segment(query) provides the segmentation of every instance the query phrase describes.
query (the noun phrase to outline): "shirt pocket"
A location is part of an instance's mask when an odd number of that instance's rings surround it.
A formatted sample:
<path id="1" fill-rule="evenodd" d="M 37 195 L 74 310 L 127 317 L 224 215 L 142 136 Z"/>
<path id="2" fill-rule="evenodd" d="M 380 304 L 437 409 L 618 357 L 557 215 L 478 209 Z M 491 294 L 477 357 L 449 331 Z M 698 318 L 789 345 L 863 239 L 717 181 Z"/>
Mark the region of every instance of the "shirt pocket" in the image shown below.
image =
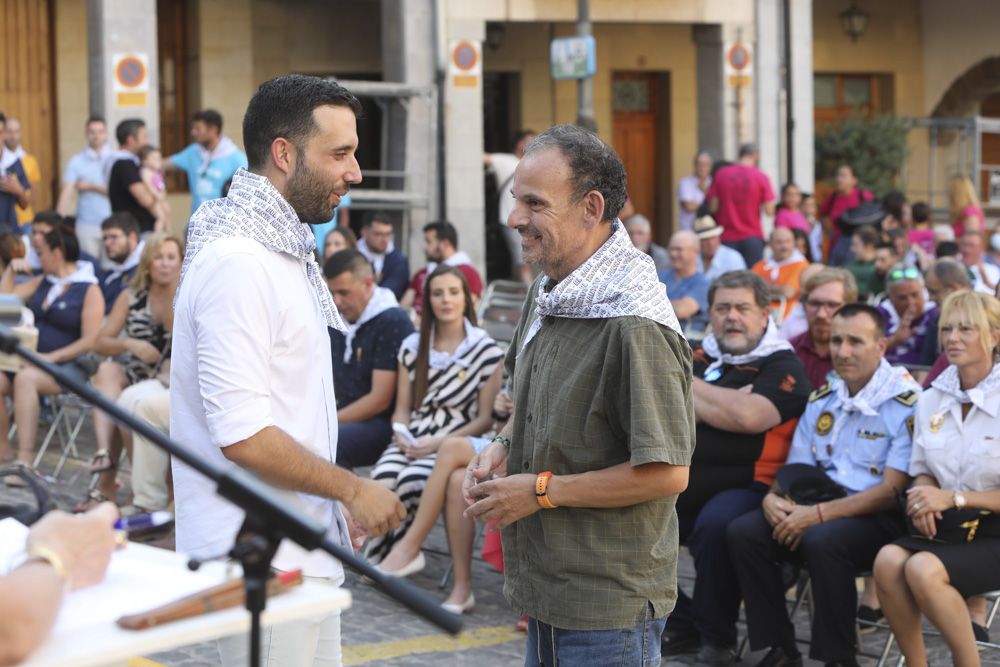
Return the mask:
<path id="1" fill-rule="evenodd" d="M 1000 438 L 989 436 L 980 436 L 974 440 L 962 462 L 962 473 L 958 482 L 976 491 L 986 491 L 1000 488 Z"/>
<path id="2" fill-rule="evenodd" d="M 850 445 L 850 452 L 849 457 L 851 461 L 861 472 L 865 472 L 875 477 L 881 478 L 884 472 L 890 443 L 890 438 L 883 425 L 879 424 L 875 427 L 861 427 L 856 430 L 853 441 Z"/>

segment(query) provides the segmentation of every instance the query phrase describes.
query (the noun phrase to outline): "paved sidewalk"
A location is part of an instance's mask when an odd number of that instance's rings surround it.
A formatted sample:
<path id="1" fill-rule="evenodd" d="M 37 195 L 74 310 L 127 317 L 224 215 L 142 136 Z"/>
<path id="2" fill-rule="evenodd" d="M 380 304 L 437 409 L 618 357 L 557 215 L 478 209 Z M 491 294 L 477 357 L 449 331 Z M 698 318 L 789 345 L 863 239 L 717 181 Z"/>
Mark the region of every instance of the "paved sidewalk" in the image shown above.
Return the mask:
<path id="1" fill-rule="evenodd" d="M 508 667 L 523 665 L 525 635 L 512 629 L 517 619 L 502 597 L 502 576 L 480 559 L 473 562 L 473 581 L 476 598 L 476 610 L 466 616 L 465 632 L 457 638 L 448 637 L 352 574 L 348 574 L 346 586 L 353 594 L 353 605 L 342 617 L 344 664 L 395 667 L 451 666 Z M 448 592 L 438 586 L 449 562 L 443 527 L 439 523 L 427 542 L 427 569 L 409 579 L 412 583 L 442 601 Z M 155 667 L 156 663 L 172 667 L 195 667 L 218 665 L 218 657 L 213 643 L 185 647 L 147 657 L 148 661 L 135 661 L 136 666 Z M 70 459 L 59 479 L 51 484 L 60 508 L 69 509 L 85 496 L 89 479 L 85 462 Z M 932 665 L 951 665 L 950 655 L 940 639 L 930 639 L 929 658 Z M 89 418 L 78 441 L 81 456 L 89 456 L 95 450 Z M 865 653 L 878 654 L 887 634 L 881 631 L 863 638 Z M 685 551 L 680 560 L 681 584 L 688 589 L 693 579 L 693 566 Z M 808 615 L 803 611 L 795 618 L 799 638 L 809 638 Z M 0 485 L 0 501 L 26 498 L 25 492 Z M 58 446 L 54 443 L 42 465 L 42 472 L 52 471 L 56 462 Z M 983 653 L 983 664 L 1000 667 L 1000 651 Z M 743 658 L 742 665 L 754 665 L 763 652 Z M 173 548 L 173 536 L 168 534 L 158 545 Z M 128 475 L 127 470 L 120 475 L 120 480 L 127 489 Z M 863 658 L 861 664 L 874 665 L 875 659 Z M 118 500 L 123 504 L 129 500 L 123 491 Z M 992 633 L 1000 638 L 1000 625 Z M 746 634 L 741 621 L 740 636 Z M 890 665 L 895 665 L 895 650 Z M 665 660 L 664 665 L 677 663 Z"/>

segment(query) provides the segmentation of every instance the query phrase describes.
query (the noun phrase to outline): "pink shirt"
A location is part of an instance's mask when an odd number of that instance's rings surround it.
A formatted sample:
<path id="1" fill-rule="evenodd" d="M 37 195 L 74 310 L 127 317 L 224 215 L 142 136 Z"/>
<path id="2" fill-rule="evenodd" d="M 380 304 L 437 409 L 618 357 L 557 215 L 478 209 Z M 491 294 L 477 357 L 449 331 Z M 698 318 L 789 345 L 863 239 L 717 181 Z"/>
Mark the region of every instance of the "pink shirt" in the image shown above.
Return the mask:
<path id="1" fill-rule="evenodd" d="M 706 195 L 706 199 L 717 198 L 719 203 L 714 217 L 723 228 L 722 241 L 730 242 L 753 238 L 764 238 L 760 220 L 760 210 L 762 205 L 775 199 L 769 179 L 763 172 L 754 167 L 741 164 L 732 164 L 721 169 L 717 172 Z"/>
<path id="2" fill-rule="evenodd" d="M 801 212 L 783 208 L 777 212 L 775 220 L 775 227 L 786 227 L 792 229 L 798 229 L 808 234 L 810 231 L 809 223 Z"/>
<path id="3" fill-rule="evenodd" d="M 871 201 L 875 197 L 869 192 L 856 187 L 847 195 L 841 195 L 835 191 L 831 192 L 826 198 L 819 209 L 820 218 L 828 217 L 831 224 L 831 242 L 830 247 L 832 248 L 840 238 L 841 234 L 837 221 L 842 214 L 866 201 Z"/>
<path id="4" fill-rule="evenodd" d="M 983 212 L 979 207 L 970 204 L 964 208 L 959 216 L 953 223 L 953 228 L 957 239 L 965 233 L 964 221 L 971 216 L 979 219 L 980 232 L 985 232 L 985 217 Z"/>
<path id="5" fill-rule="evenodd" d="M 933 229 L 915 229 L 907 232 L 907 237 L 910 244 L 918 246 L 929 255 L 933 257 L 935 250 L 935 242 Z"/>

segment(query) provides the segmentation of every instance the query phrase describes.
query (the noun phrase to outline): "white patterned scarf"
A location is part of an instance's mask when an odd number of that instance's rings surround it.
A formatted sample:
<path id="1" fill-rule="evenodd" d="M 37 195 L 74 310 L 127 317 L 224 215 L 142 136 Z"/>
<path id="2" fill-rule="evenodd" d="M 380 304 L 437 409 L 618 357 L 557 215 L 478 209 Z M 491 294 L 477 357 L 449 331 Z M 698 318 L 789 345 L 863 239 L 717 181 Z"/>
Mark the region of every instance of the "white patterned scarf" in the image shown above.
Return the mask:
<path id="1" fill-rule="evenodd" d="M 840 400 L 840 410 L 846 414 L 858 412 L 866 416 L 876 416 L 882 403 L 906 391 L 911 390 L 919 392 L 921 387 L 903 366 L 893 366 L 883 357 L 879 366 L 864 387 L 851 397 L 846 382 L 837 376 L 831 383 L 831 387 Z M 835 443 L 840 429 L 847 420 L 836 419 L 830 441 Z"/>
<path id="2" fill-rule="evenodd" d="M 111 270 L 105 277 L 103 283 L 110 284 L 119 279 L 127 272 L 138 266 L 144 247 L 145 241 L 140 241 L 122 264 L 114 264 Z"/>
<path id="3" fill-rule="evenodd" d="M 376 286 L 368 303 L 356 322 L 352 323 L 346 323 L 345 340 L 345 346 L 343 360 L 345 364 L 349 363 L 352 352 L 353 341 L 359 329 L 365 324 L 388 310 L 400 306 L 393 292 L 389 289 Z"/>
<path id="4" fill-rule="evenodd" d="M 545 275 L 539 282 L 535 305 L 536 317 L 527 332 L 518 354 L 519 356 L 541 328 L 545 317 L 580 319 L 600 319 L 633 316 L 649 319 L 682 334 L 680 326 L 663 284 L 659 281 L 653 259 L 633 245 L 622 223 L 617 219 L 612 222 L 612 235 L 596 252 L 549 291 L 545 289 L 553 280 Z"/>
<path id="5" fill-rule="evenodd" d="M 249 238 L 275 252 L 287 254 L 297 259 L 305 266 L 308 278 L 314 289 L 328 326 L 345 333 L 347 328 L 337 310 L 321 271 L 315 259 L 315 239 L 308 225 L 300 221 L 294 210 L 267 178 L 240 168 L 234 175 L 227 197 L 206 201 L 190 219 L 187 245 L 181 273 L 181 283 L 192 261 L 205 246 L 216 240 L 230 238 Z"/>
<path id="6" fill-rule="evenodd" d="M 984 408 L 986 397 L 1000 391 L 1000 364 L 994 364 L 989 374 L 979 383 L 974 387 L 964 391 L 961 387 L 959 374 L 956 366 L 950 365 L 933 381 L 931 386 L 941 391 L 951 398 L 958 404 L 970 403 L 981 409 Z M 951 408 L 951 402 L 940 410 L 944 411 Z"/>
<path id="7" fill-rule="evenodd" d="M 794 351 L 792 345 L 780 336 L 777 326 L 769 315 L 767 326 L 763 335 L 755 348 L 748 353 L 741 355 L 735 355 L 722 352 L 714 333 L 709 333 L 702 341 L 702 348 L 707 355 L 716 360 L 706 367 L 703 377 L 707 377 L 711 373 L 725 365 L 735 366 L 747 364 L 755 360 L 764 358 L 782 350 Z"/>

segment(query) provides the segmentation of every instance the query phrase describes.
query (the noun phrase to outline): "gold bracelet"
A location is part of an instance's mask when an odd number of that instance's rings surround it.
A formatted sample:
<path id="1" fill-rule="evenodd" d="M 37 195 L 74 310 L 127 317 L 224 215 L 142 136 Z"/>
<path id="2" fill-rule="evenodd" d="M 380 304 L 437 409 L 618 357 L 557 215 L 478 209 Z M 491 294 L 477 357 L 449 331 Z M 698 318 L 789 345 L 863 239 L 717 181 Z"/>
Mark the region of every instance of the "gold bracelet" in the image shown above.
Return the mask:
<path id="1" fill-rule="evenodd" d="M 44 546 L 34 545 L 27 550 L 27 558 L 25 562 L 38 561 L 42 561 L 48 563 L 54 570 L 67 587 L 69 586 L 69 573 L 62 558 L 53 550 Z"/>

